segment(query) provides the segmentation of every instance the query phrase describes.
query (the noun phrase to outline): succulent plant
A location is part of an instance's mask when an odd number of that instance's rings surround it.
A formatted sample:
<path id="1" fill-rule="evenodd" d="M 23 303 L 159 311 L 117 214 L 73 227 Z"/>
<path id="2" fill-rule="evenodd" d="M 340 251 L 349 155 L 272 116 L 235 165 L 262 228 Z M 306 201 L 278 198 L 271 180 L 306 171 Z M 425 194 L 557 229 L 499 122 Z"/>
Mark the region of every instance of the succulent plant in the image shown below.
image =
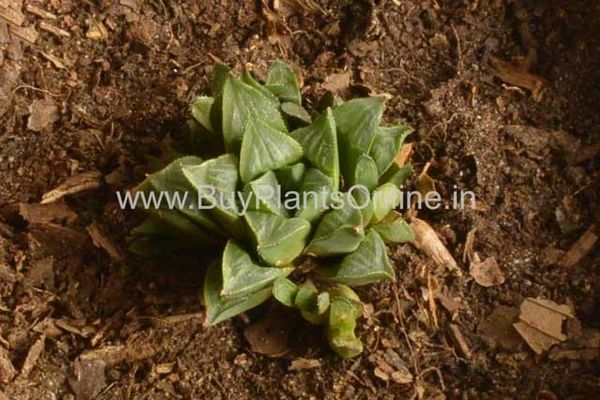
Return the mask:
<path id="1" fill-rule="evenodd" d="M 257 306 L 272 297 L 287 307 L 298 309 L 303 317 L 312 324 L 323 325 L 331 348 L 343 357 L 352 357 L 362 352 L 362 344 L 355 334 L 356 321 L 363 314 L 359 296 L 350 288 L 394 278 L 394 271 L 387 254 L 385 242 L 402 243 L 413 240 L 414 233 L 395 209 L 400 201 L 400 187 L 410 172 L 410 166 L 398 167 L 394 159 L 411 129 L 404 125 L 380 126 L 386 96 L 380 96 L 333 102 L 322 110 L 306 110 L 303 106 L 298 81 L 292 69 L 284 62 L 276 62 L 270 69 L 265 83 L 261 84 L 245 71 L 238 78 L 224 65 L 215 66 L 211 97 L 198 97 L 190 107 L 194 119 L 186 131 L 187 155 L 176 159 L 161 170 L 149 176 L 136 190 L 146 195 L 177 197 L 178 202 L 145 209 L 150 217 L 133 231 L 131 249 L 136 253 L 152 256 L 164 251 L 196 250 L 211 247 L 223 249 L 222 256 L 207 268 L 203 291 L 207 325 L 213 325 Z"/>

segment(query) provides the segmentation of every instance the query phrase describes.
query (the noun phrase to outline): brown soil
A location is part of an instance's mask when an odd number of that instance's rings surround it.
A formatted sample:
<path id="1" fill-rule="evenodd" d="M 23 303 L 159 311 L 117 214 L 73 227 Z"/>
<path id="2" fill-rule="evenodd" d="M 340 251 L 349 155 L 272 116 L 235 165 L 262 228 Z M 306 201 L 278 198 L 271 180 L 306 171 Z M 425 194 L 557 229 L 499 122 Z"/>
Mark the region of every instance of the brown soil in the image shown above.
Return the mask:
<path id="1" fill-rule="evenodd" d="M 0 399 L 320 398 L 491 398 L 589 399 L 600 393 L 600 367 L 597 356 L 585 357 L 576 349 L 600 345 L 583 337 L 597 337 L 600 324 L 600 254 L 597 246 L 572 267 L 556 267 L 556 260 L 595 222 L 599 216 L 600 68 L 600 5 L 593 1 L 478 0 L 470 1 L 413 0 L 329 1 L 280 0 L 275 10 L 257 1 L 147 1 L 0 0 L 0 363 Z M 167 137 L 176 138 L 193 96 L 207 92 L 213 64 L 220 60 L 239 69 L 249 67 L 260 76 L 274 59 L 285 59 L 301 71 L 308 100 L 316 103 L 324 91 L 322 83 L 333 74 L 350 71 L 354 93 L 385 92 L 392 94 L 385 117 L 390 122 L 403 117 L 415 127 L 413 162 L 418 173 L 425 166 L 447 200 L 454 185 L 477 192 L 477 208 L 421 212 L 419 217 L 430 222 L 461 266 L 462 278 L 440 268 L 412 246 L 391 247 L 399 280 L 395 283 L 384 283 L 359 291 L 372 311 L 360 325 L 366 351 L 354 360 L 342 361 L 330 352 L 319 331 L 299 321 L 290 335 L 289 351 L 281 358 L 267 358 L 251 351 L 243 330 L 265 312 L 269 305 L 213 328 L 204 328 L 198 295 L 205 261 L 191 256 L 149 262 L 126 254 L 125 237 L 140 217 L 118 209 L 113 190 L 132 187 L 147 170 L 146 155 L 159 155 Z M 556 360 L 547 353 L 536 355 L 509 325 L 525 297 L 543 297 L 573 307 L 576 317 L 566 327 L 569 339 L 558 347 L 573 350 L 570 358 Z M 486 288 L 474 282 L 462 257 L 468 232 L 476 228 L 474 248 L 481 258 L 495 257 L 506 279 L 503 284 Z M 107 179 L 98 187 L 41 209 L 35 207 L 44 195 L 71 176 L 97 170 Z M 513 75 L 528 72 L 526 83 L 515 82 L 490 67 L 496 58 L 513 64 Z M 407 368 L 414 377 L 411 383 L 399 383 L 380 369 L 386 367 Z M 33 46 L 20 38 L 13 23 L 40 33 Z M 428 276 L 441 287 L 435 310 L 427 299 Z M 290 362 L 299 358 L 317 359 L 315 368 L 289 371 Z M 6 22 L 7 7 L 22 10 L 25 20 Z M 31 4 L 52 13 L 57 19 L 40 17 L 31 12 Z M 95 247 L 89 233 L 109 244 Z M 456 328 L 464 338 L 463 348 L 456 341 Z M 529 81 L 542 85 L 542 90 L 526 87 Z M 60 28 L 65 32 L 48 32 L 47 25 Z"/>

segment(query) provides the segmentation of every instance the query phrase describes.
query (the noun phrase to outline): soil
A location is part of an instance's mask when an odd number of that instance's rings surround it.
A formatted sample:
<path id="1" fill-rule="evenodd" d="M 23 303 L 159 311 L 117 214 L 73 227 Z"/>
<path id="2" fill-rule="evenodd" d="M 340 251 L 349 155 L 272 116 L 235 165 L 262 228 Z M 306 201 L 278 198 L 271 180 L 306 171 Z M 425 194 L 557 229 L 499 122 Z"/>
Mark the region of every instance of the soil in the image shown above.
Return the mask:
<path id="1" fill-rule="evenodd" d="M 594 1 L 476 0 L 471 1 L 413 0 L 328 1 L 299 0 L 259 1 L 85 0 L 2 0 L 0 10 L 0 399 L 320 398 L 592 399 L 600 393 L 600 367 L 598 356 L 600 317 L 600 250 L 593 239 L 578 261 L 562 267 L 560 259 L 589 228 L 592 239 L 600 217 L 600 161 L 600 4 Z M 366 347 L 361 356 L 343 362 L 329 351 L 320 331 L 296 320 L 285 355 L 273 359 L 253 352 L 243 332 L 272 306 L 268 305 L 210 329 L 202 325 L 203 308 L 198 299 L 206 258 L 189 255 L 148 261 L 126 252 L 126 236 L 141 216 L 118 208 L 114 192 L 134 186 L 148 170 L 148 155 L 159 157 L 177 139 L 193 96 L 208 92 L 212 68 L 217 61 L 264 76 L 268 64 L 278 58 L 289 62 L 302 74 L 307 102 L 317 103 L 335 74 L 349 73 L 352 82 L 345 95 L 392 94 L 384 117 L 389 123 L 403 118 L 414 127 L 412 158 L 417 176 L 425 167 L 447 203 L 455 186 L 477 194 L 475 207 L 421 211 L 418 217 L 429 222 L 459 264 L 462 275 L 443 269 L 411 245 L 390 247 L 399 280 L 359 290 L 369 310 L 358 331 Z M 566 327 L 567 341 L 537 355 L 511 326 L 524 298 L 546 298 L 575 310 Z M 475 251 L 481 259 L 495 258 L 505 282 L 484 288 L 470 277 L 468 259 Z M 89 189 L 41 207 L 42 196 L 69 179 L 92 171 Z M 32 45 L 21 29 L 27 27 L 39 36 Z"/>

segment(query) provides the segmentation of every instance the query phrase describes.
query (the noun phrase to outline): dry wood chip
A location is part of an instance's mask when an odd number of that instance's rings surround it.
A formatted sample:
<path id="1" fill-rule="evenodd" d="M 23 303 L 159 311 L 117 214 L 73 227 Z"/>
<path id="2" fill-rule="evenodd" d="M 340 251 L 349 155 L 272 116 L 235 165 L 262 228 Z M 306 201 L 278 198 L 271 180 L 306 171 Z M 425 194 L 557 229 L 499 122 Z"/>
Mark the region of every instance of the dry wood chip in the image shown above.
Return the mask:
<path id="1" fill-rule="evenodd" d="M 40 29 L 44 30 L 53 34 L 59 37 L 71 38 L 71 34 L 67 31 L 48 22 L 44 20 L 45 21 L 41 21 L 39 25 Z"/>
<path id="2" fill-rule="evenodd" d="M 59 114 L 57 105 L 49 97 L 41 100 L 34 100 L 29 107 L 30 114 L 27 123 L 27 128 L 38 132 L 51 125 L 59 119 Z"/>
<path id="3" fill-rule="evenodd" d="M 87 400 L 96 398 L 105 386 L 106 385 L 105 372 L 106 363 L 102 360 L 81 360 L 79 359 L 74 362 L 72 374 L 69 375 L 68 380 L 70 386 L 74 393 L 77 400 Z"/>
<path id="4" fill-rule="evenodd" d="M 433 228 L 426 222 L 417 218 L 412 219 L 411 226 L 415 232 L 415 240 L 411 243 L 418 249 L 424 252 L 428 256 L 437 264 L 455 272 L 458 276 L 463 275 L 456 262 Z"/>
<path id="5" fill-rule="evenodd" d="M 17 276 L 15 272 L 8 266 L 0 261 L 0 279 L 2 282 L 9 283 L 15 283 L 17 280 Z"/>
<path id="6" fill-rule="evenodd" d="M 597 224 L 593 224 L 572 246 L 559 261 L 558 266 L 565 268 L 570 268 L 576 265 L 588 255 L 595 247 L 598 240 L 598 235 L 596 232 Z"/>
<path id="7" fill-rule="evenodd" d="M 156 365 L 155 368 L 155 372 L 160 375 L 168 374 L 172 372 L 176 364 L 175 362 L 171 362 L 167 363 L 161 363 Z"/>
<path id="8" fill-rule="evenodd" d="M 45 346 L 45 337 L 41 336 L 30 348 L 28 352 L 20 372 L 20 378 L 27 378 L 37 362 L 43 351 Z"/>
<path id="9" fill-rule="evenodd" d="M 34 15 L 38 16 L 42 18 L 56 20 L 58 17 L 54 14 L 41 8 L 31 4 L 26 5 L 26 11 Z"/>
<path id="10" fill-rule="evenodd" d="M 488 257 L 483 261 L 479 261 L 479 257 L 476 255 L 474 260 L 470 266 L 470 275 L 474 278 L 475 282 L 484 287 L 490 287 L 499 285 L 505 282 L 505 278 L 497 262 L 494 257 Z"/>
<path id="11" fill-rule="evenodd" d="M 74 222 L 77 217 L 77 214 L 63 202 L 57 202 L 49 204 L 38 204 L 18 203 L 18 211 L 22 218 L 29 223 L 40 223 L 61 222 L 70 223 Z"/>
<path id="12" fill-rule="evenodd" d="M 139 11 L 140 6 L 139 1 L 140 0 L 120 0 L 120 5 L 125 6 L 135 11 Z"/>
<path id="13" fill-rule="evenodd" d="M 345 72 L 334 74 L 327 76 L 325 80 L 321 86 L 325 89 L 330 91 L 334 93 L 339 93 L 344 91 L 349 88 L 351 81 L 351 75 L 350 71 L 345 71 Z"/>
<path id="14" fill-rule="evenodd" d="M 96 247 L 104 249 L 110 257 L 114 260 L 119 261 L 123 259 L 123 253 L 116 243 L 106 235 L 104 231 L 101 226 L 97 223 L 93 223 L 86 228 L 88 233 L 92 239 L 93 243 Z"/>
<path id="15" fill-rule="evenodd" d="M 0 44 L 5 44 L 10 42 L 11 37 L 10 37 L 8 25 L 4 21 L 0 20 Z"/>
<path id="16" fill-rule="evenodd" d="M 11 361 L 8 356 L 8 351 L 0 346 L 0 382 L 7 383 L 16 375 L 16 371 Z"/>
<path id="17" fill-rule="evenodd" d="M 98 349 L 86 351 L 80 356 L 80 360 L 103 360 L 108 367 L 113 366 L 125 361 L 132 361 L 139 360 L 151 357 L 160 349 L 155 346 L 146 346 L 137 344 L 139 345 L 128 345 L 130 346 L 120 345 L 108 346 Z"/>
<path id="18" fill-rule="evenodd" d="M 316 359 L 312 359 L 299 358 L 292 360 L 292 361 L 288 369 L 288 371 L 294 371 L 308 369 L 317 368 L 321 366 L 321 362 Z"/>
<path id="19" fill-rule="evenodd" d="M 84 191 L 96 189 L 100 187 L 102 182 L 102 173 L 95 171 L 90 171 L 75 175 L 69 178 L 59 186 L 43 195 L 42 198 L 41 204 L 47 204 L 52 203 L 66 196 L 80 193 Z"/>
<path id="20" fill-rule="evenodd" d="M 559 305 L 551 301 L 543 299 L 526 298 L 521 305 L 520 321 L 513 325 L 518 332 L 533 350 L 539 355 L 554 345 L 568 338 L 563 332 L 563 323 L 568 318 L 574 318 L 571 309 L 566 305 Z"/>
<path id="21" fill-rule="evenodd" d="M 408 161 L 413 151 L 413 144 L 411 143 L 407 143 L 402 146 L 402 147 L 394 159 L 398 167 L 403 167 Z"/>
<path id="22" fill-rule="evenodd" d="M 91 18 L 86 21 L 89 27 L 86 33 L 86 37 L 90 39 L 96 40 L 100 40 L 104 39 L 108 37 L 108 32 L 106 28 L 102 22 L 94 18 Z"/>
<path id="23" fill-rule="evenodd" d="M 468 263 L 472 262 L 474 253 L 474 246 L 476 237 L 477 227 L 472 228 L 467 234 L 467 236 L 465 242 L 463 254 L 463 261 L 464 263 Z"/>
<path id="24" fill-rule="evenodd" d="M 464 337 L 457 324 L 450 323 L 449 326 L 449 332 L 452 339 L 455 344 L 458 348 L 460 354 L 468 360 L 471 356 L 471 352 L 468 343 Z"/>
<path id="25" fill-rule="evenodd" d="M 33 26 L 21 27 L 11 26 L 10 29 L 11 33 L 21 39 L 22 39 L 31 44 L 35 44 L 39 35 L 35 28 Z"/>
<path id="26" fill-rule="evenodd" d="M 17 9 L 11 8 L 0 8 L 0 18 L 4 19 L 8 22 L 17 26 L 21 26 L 25 20 L 25 17 L 21 11 Z"/>
<path id="27" fill-rule="evenodd" d="M 543 79 L 537 76 L 522 70 L 517 66 L 503 60 L 491 56 L 490 60 L 490 64 L 495 71 L 497 76 L 503 81 L 512 85 L 527 89 L 532 93 L 534 99 L 538 100 L 546 85 L 546 81 Z"/>
<path id="28" fill-rule="evenodd" d="M 61 69 L 67 69 L 67 67 L 63 61 L 63 60 L 49 53 L 47 53 L 43 51 L 40 51 L 41 55 L 52 63 L 56 68 Z"/>

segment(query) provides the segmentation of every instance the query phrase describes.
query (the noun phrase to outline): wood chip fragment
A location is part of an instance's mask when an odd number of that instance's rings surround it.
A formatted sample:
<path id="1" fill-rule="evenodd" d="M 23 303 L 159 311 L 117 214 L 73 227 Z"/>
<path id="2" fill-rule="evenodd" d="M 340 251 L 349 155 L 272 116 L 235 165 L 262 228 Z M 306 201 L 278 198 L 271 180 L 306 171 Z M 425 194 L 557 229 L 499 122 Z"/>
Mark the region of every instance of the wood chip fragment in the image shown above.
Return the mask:
<path id="1" fill-rule="evenodd" d="M 41 55 L 53 64 L 56 68 L 61 69 L 67 69 L 66 65 L 65 65 L 61 59 L 49 53 L 47 53 L 43 51 L 40 51 Z"/>
<path id="2" fill-rule="evenodd" d="M 76 400 L 86 400 L 95 399 L 106 385 L 105 371 L 106 363 L 102 360 L 84 360 L 78 359 L 73 364 L 73 370 L 68 379 L 69 384 L 75 395 Z"/>
<path id="3" fill-rule="evenodd" d="M 110 367 L 116 365 L 124 361 L 132 361 L 139 360 L 151 357 L 160 349 L 156 346 L 130 345 L 126 346 L 122 345 L 115 345 L 87 351 L 81 354 L 80 359 L 83 360 L 103 360 L 109 368 Z"/>
<path id="4" fill-rule="evenodd" d="M 455 324 L 451 323 L 449 326 L 449 332 L 452 340 L 457 347 L 460 353 L 464 358 L 469 359 L 471 358 L 471 353 L 470 348 L 459 327 Z"/>
<path id="5" fill-rule="evenodd" d="M 572 246 L 558 262 L 558 266 L 565 268 L 571 268 L 583 260 L 595 247 L 598 240 L 598 235 L 596 231 L 598 224 L 592 224 L 586 231 Z"/>
<path id="6" fill-rule="evenodd" d="M 59 37 L 70 38 L 71 34 L 67 31 L 52 24 L 44 20 L 39 23 L 39 25 L 40 29 L 44 30 L 53 34 Z"/>
<path id="7" fill-rule="evenodd" d="M 43 351 L 45 346 L 45 337 L 41 336 L 30 348 L 28 352 L 20 372 L 20 378 L 27 378 L 37 362 Z"/>
<path id="8" fill-rule="evenodd" d="M 102 227 L 97 223 L 93 223 L 86 228 L 86 229 L 91 238 L 93 243 L 96 247 L 104 249 L 107 253 L 112 259 L 117 261 L 121 261 L 124 257 L 123 253 L 116 243 L 106 235 Z"/>
<path id="9" fill-rule="evenodd" d="M 38 204 L 18 203 L 18 212 L 25 221 L 29 223 L 42 223 L 59 222 L 70 223 L 74 222 L 77 217 L 77 214 L 63 202 L 57 202 L 50 204 Z"/>
<path id="10" fill-rule="evenodd" d="M 400 150 L 396 156 L 394 160 L 398 167 L 403 167 L 408 161 L 413 151 L 413 144 L 411 143 L 405 143 Z"/>
<path id="11" fill-rule="evenodd" d="M 537 354 L 541 354 L 556 344 L 567 339 L 567 335 L 563 334 L 563 323 L 568 318 L 574 318 L 571 309 L 566 305 L 559 305 L 551 301 L 543 299 L 526 298 L 521 305 L 521 312 L 519 316 L 520 321 L 513 324 L 515 328 L 527 343 Z"/>
<path id="12" fill-rule="evenodd" d="M 106 28 L 102 22 L 94 18 L 91 18 L 86 21 L 89 27 L 86 33 L 86 37 L 93 40 L 102 40 L 108 38 L 108 32 Z"/>
<path id="13" fill-rule="evenodd" d="M 499 78 L 508 84 L 527 89 L 531 92 L 535 100 L 539 100 L 542 93 L 546 85 L 546 81 L 538 76 L 522 70 L 517 66 L 495 57 L 490 57 L 490 64 Z"/>
<path id="14" fill-rule="evenodd" d="M 175 362 L 171 362 L 167 363 L 161 363 L 156 365 L 155 368 L 155 372 L 160 375 L 168 374 L 172 372 L 176 364 Z"/>
<path id="15" fill-rule="evenodd" d="M 12 380 L 15 375 L 16 375 L 16 371 L 11 361 L 8 356 L 8 351 L 4 349 L 4 348 L 0 346 L 0 382 L 7 383 Z"/>
<path id="16" fill-rule="evenodd" d="M 25 20 L 25 16 L 20 10 L 12 8 L 0 8 L 0 17 L 10 23 L 17 26 L 21 26 Z"/>
<path id="17" fill-rule="evenodd" d="M 316 359 L 312 359 L 299 358 L 292 360 L 292 361 L 288 369 L 288 371 L 295 371 L 300 370 L 317 368 L 321 366 L 321 362 Z"/>
<path id="18" fill-rule="evenodd" d="M 54 14 L 41 8 L 31 4 L 27 4 L 26 7 L 26 11 L 30 13 L 39 17 L 47 19 L 56 20 L 57 16 Z"/>
<path id="19" fill-rule="evenodd" d="M 90 171 L 75 175 L 69 178 L 59 186 L 43 195 L 42 198 L 41 204 L 48 204 L 56 201 L 66 196 L 75 194 L 90 190 L 96 189 L 100 187 L 102 182 L 102 173 L 95 171 Z"/>
<path id="20" fill-rule="evenodd" d="M 463 275 L 456 262 L 433 228 L 426 222 L 417 218 L 412 219 L 411 226 L 415 232 L 415 240 L 411 243 L 418 249 L 422 251 L 437 264 L 454 272 L 459 276 Z"/>
<path id="21" fill-rule="evenodd" d="M 21 39 L 22 39 L 31 44 L 35 44 L 39 35 L 39 34 L 33 26 L 21 27 L 11 26 L 10 29 L 11 33 Z"/>

